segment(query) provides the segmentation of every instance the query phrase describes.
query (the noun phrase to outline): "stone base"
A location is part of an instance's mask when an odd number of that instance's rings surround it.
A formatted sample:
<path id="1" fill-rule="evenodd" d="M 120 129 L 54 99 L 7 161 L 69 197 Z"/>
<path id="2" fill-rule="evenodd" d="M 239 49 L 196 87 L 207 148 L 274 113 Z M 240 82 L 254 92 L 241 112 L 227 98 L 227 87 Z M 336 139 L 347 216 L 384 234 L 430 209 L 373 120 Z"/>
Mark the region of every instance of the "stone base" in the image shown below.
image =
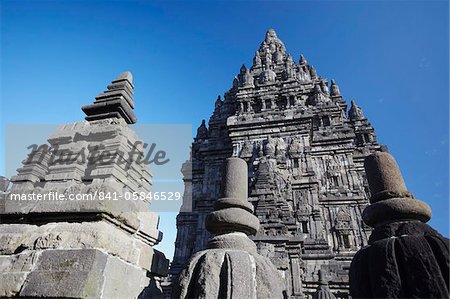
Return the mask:
<path id="1" fill-rule="evenodd" d="M 126 262 L 138 266 L 155 274 L 166 275 L 166 270 L 159 270 L 156 268 L 164 268 L 158 265 L 168 263 L 167 259 L 160 257 L 160 254 L 142 239 L 138 239 L 137 235 L 133 235 L 125 231 L 113 224 L 105 221 L 92 221 L 94 222 L 71 223 L 67 222 L 49 223 L 41 226 L 26 224 L 0 224 L 0 233 L 0 255 L 18 253 L 29 250 L 58 249 L 82 249 L 93 248 L 101 250 L 107 253 L 118 257 Z"/>
<path id="2" fill-rule="evenodd" d="M 276 268 L 267 258 L 257 254 L 255 245 L 244 233 L 238 232 L 214 236 L 208 244 L 208 249 L 195 253 L 185 267 L 180 273 L 178 280 L 173 286 L 171 297 L 175 299 L 202 298 L 283 298 L 283 291 L 285 287 L 283 280 Z"/>
<path id="3" fill-rule="evenodd" d="M 82 298 L 137 298 L 145 287 L 151 285 L 151 279 L 146 276 L 147 271 L 126 262 L 119 258 L 96 249 L 77 249 L 73 250 L 59 249 L 49 249 L 41 251 L 27 251 L 17 254 L 0 256 L 0 297 L 59 297 Z"/>
<path id="4" fill-rule="evenodd" d="M 67 222 L 49 223 L 43 225 L 19 224 L 0 224 L 0 232 L 0 297 L 18 297 L 87 298 L 140 298 L 147 297 L 150 292 L 153 298 L 162 293 L 154 276 L 166 276 L 169 262 L 161 252 L 154 250 L 147 240 L 124 230 L 112 223 L 103 220 L 90 222 L 74 223 Z"/>

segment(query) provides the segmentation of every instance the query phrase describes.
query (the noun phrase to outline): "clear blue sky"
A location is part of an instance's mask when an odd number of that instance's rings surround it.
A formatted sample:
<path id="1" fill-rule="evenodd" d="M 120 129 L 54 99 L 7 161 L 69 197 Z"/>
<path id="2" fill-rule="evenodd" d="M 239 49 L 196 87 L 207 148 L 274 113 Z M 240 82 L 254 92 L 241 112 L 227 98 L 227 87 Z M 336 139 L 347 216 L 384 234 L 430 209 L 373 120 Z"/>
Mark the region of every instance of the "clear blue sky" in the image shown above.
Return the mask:
<path id="1" fill-rule="evenodd" d="M 242 63 L 249 65 L 267 29 L 273 27 L 296 61 L 302 52 L 322 77 L 335 78 L 346 100 L 355 99 L 373 124 L 380 142 L 387 145 L 400 164 L 407 185 L 416 197 L 430 204 L 434 212 L 430 224 L 448 236 L 449 232 L 449 151 L 449 7 L 447 1 L 315 1 L 259 2 L 247 1 L 221 2 L 80 1 L 1 1 L 1 115 L 2 131 L 6 124 L 35 123 L 64 123 L 82 120 L 84 116 L 79 107 L 90 102 L 120 71 L 131 70 L 134 74 L 136 111 L 140 123 L 189 123 L 196 127 L 211 114 L 216 97 L 228 90 Z M 170 257 L 175 237 L 175 213 L 163 213 L 161 223 L 166 238 L 161 247 Z M 4 146 L 2 132 L 0 152 L 3 156 Z M 4 159 L 0 159 L 0 174 L 4 166 Z"/>

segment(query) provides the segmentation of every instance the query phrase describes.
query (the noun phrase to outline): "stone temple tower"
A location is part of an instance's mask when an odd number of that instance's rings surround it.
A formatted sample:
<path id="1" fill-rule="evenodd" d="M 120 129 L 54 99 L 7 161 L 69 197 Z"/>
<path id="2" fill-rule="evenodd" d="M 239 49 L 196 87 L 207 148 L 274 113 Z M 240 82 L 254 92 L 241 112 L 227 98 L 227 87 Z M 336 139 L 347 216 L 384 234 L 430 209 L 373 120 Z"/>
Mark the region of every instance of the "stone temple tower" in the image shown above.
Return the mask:
<path id="1" fill-rule="evenodd" d="M 357 250 L 366 244 L 371 231 L 363 222 L 361 216 L 363 210 L 368 204 L 368 190 L 363 164 L 364 158 L 372 152 L 381 150 L 372 127 L 357 104 L 352 100 L 349 110 L 336 82 L 319 76 L 313 66 L 301 55 L 298 64 L 286 50 L 284 44 L 277 36 L 274 30 L 270 29 L 255 54 L 252 67 L 242 66 L 230 90 L 216 100 L 214 110 L 207 125 L 203 120 L 192 146 L 192 158 L 183 165 L 184 178 L 186 189 L 184 202 L 177 219 L 178 232 L 174 257 L 170 272 L 175 277 L 190 257 L 204 248 L 211 235 L 204 229 L 206 216 L 213 210 L 214 201 L 220 197 L 222 175 L 226 158 L 234 156 L 246 160 L 248 167 L 249 201 L 254 205 L 254 213 L 262 224 L 252 239 L 257 245 L 259 253 L 272 261 L 284 278 L 287 298 L 311 298 L 322 285 L 328 283 L 329 290 L 337 298 L 347 298 L 349 290 L 348 270 L 353 256 Z"/>

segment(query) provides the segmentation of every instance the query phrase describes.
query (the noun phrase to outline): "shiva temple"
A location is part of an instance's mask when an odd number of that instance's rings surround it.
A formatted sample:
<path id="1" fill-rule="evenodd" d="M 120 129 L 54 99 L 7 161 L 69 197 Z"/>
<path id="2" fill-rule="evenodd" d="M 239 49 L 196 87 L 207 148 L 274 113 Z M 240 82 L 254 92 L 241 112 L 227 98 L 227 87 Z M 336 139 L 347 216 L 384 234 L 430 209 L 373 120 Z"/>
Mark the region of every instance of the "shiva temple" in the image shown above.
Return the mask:
<path id="1" fill-rule="evenodd" d="M 347 298 L 349 289 L 348 272 L 352 258 L 358 249 L 366 245 L 371 229 L 362 220 L 361 213 L 368 204 L 369 192 L 363 164 L 364 158 L 371 153 L 382 148 L 377 142 L 374 129 L 357 104 L 352 100 L 349 109 L 336 81 L 321 77 L 313 66 L 301 54 L 297 63 L 287 51 L 284 44 L 277 36 L 274 30 L 270 29 L 255 54 L 252 67 L 241 66 L 230 90 L 216 100 L 214 110 L 208 122 L 203 121 L 197 131 L 197 135 L 192 145 L 192 157 L 183 167 L 187 175 L 184 179 L 186 194 L 182 208 L 177 218 L 178 231 L 174 259 L 171 265 L 170 274 L 176 276 L 191 255 L 205 247 L 210 235 L 204 228 L 206 215 L 212 211 L 215 200 L 220 197 L 220 189 L 225 159 L 232 156 L 245 160 L 248 165 L 249 202 L 254 206 L 254 214 L 261 223 L 259 229 L 251 239 L 256 243 L 259 253 L 272 261 L 285 279 L 288 298 L 303 298 L 315 292 L 320 282 L 319 271 L 338 298 Z"/>

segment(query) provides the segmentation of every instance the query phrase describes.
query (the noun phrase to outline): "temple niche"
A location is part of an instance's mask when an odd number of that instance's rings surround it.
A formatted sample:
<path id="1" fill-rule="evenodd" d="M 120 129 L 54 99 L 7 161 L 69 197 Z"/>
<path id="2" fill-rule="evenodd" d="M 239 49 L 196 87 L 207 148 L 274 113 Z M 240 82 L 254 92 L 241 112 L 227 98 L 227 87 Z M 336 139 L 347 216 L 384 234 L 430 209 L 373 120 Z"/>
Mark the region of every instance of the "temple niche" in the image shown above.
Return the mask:
<path id="1" fill-rule="evenodd" d="M 169 274 L 174 278 L 193 254 L 204 249 L 211 236 L 204 228 L 206 215 L 212 211 L 215 200 L 220 197 L 220 187 L 226 158 L 234 156 L 246 160 L 248 167 L 248 199 L 254 207 L 254 215 L 259 219 L 260 227 L 252 239 L 256 243 L 259 253 L 272 261 L 284 279 L 287 298 L 312 298 L 316 293 L 325 289 L 337 298 L 349 298 L 349 269 L 352 258 L 356 251 L 367 244 L 371 228 L 363 223 L 361 213 L 368 204 L 368 189 L 363 166 L 364 157 L 381 149 L 372 126 L 356 103 L 352 102 L 350 113 L 336 81 L 321 77 L 302 54 L 297 64 L 274 31 L 270 29 L 255 54 L 251 68 L 243 66 L 235 78 L 231 89 L 216 101 L 214 112 L 208 122 L 203 122 L 199 128 L 197 137 L 192 145 L 192 161 L 187 161 L 192 168 L 192 176 L 185 180 L 187 189 L 192 190 L 192 197 L 187 197 L 182 210 L 177 217 L 178 232 L 174 257 Z"/>

